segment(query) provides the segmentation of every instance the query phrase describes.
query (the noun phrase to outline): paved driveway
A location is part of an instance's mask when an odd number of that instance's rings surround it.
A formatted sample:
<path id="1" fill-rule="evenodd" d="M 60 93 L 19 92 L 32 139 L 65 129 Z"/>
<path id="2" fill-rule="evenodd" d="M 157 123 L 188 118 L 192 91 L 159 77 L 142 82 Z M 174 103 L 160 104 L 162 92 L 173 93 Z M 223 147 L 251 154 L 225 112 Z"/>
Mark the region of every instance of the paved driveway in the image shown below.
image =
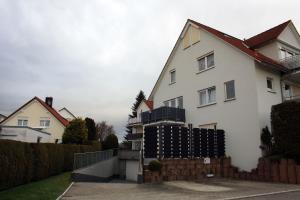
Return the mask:
<path id="1" fill-rule="evenodd" d="M 157 199 L 162 200 L 186 200 L 227 199 L 244 199 L 245 196 L 270 193 L 267 196 L 249 197 L 247 199 L 257 200 L 270 199 L 287 200 L 300 199 L 300 185 L 277 184 L 257 182 L 242 181 L 219 179 L 212 179 L 203 183 L 187 182 L 183 181 L 165 182 L 161 184 L 139 184 L 123 182 L 97 183 L 74 183 L 68 192 L 63 197 L 64 200 L 86 199 L 123 200 L 153 200 Z M 290 191 L 287 193 L 279 193 L 284 191 Z"/>

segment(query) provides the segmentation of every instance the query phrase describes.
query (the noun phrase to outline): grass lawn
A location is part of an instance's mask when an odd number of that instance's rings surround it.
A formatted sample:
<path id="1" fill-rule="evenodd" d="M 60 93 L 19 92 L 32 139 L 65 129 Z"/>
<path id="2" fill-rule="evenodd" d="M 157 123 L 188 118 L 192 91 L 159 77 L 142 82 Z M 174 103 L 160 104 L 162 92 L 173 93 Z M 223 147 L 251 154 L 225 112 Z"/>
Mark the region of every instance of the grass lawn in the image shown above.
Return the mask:
<path id="1" fill-rule="evenodd" d="M 62 174 L 45 179 L 40 181 L 34 182 L 24 185 L 23 185 L 10 189 L 0 192 L 0 199 L 3 200 L 14 200 L 18 199 L 27 200 L 53 200 L 63 193 L 65 189 L 69 186 L 70 182 L 70 172 L 67 172 Z"/>

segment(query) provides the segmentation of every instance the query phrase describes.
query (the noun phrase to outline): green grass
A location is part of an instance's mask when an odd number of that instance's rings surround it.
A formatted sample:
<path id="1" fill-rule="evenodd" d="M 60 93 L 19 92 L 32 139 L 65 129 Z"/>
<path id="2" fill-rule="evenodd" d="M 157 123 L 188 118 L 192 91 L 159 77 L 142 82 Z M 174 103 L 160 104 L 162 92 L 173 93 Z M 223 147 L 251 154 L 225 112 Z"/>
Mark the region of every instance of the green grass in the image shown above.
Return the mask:
<path id="1" fill-rule="evenodd" d="M 20 186 L 0 192 L 0 199 L 3 200 L 16 200 L 20 199 L 25 200 L 51 200 L 55 199 L 64 192 L 65 189 L 69 186 L 70 182 L 70 172 L 68 172 L 39 181 Z"/>

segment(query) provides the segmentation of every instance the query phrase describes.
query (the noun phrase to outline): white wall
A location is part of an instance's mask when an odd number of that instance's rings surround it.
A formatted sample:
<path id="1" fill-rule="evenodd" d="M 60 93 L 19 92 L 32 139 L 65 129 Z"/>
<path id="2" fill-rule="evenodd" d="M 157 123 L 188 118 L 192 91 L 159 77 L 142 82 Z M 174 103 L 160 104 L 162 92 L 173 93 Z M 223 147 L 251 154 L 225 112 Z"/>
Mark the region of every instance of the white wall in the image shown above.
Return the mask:
<path id="1" fill-rule="evenodd" d="M 278 104 L 282 102 L 281 85 L 281 83 L 280 85 L 281 79 L 280 74 L 273 71 L 267 70 L 259 65 L 260 64 L 256 64 L 256 79 L 258 104 L 258 112 L 259 116 L 260 128 L 261 129 L 268 125 L 270 131 L 271 129 L 271 124 L 270 120 L 271 110 L 272 105 L 274 105 Z M 274 89 L 273 92 L 268 91 L 267 86 L 267 77 L 273 79 L 273 85 Z"/>
<path id="2" fill-rule="evenodd" d="M 261 153 L 259 148 L 260 140 L 259 136 L 260 132 L 257 107 L 258 107 L 257 92 L 255 81 L 256 71 L 253 59 L 243 53 L 230 45 L 225 43 L 214 36 L 202 30 L 200 34 L 201 41 L 183 51 L 181 45 L 176 50 L 158 87 L 153 96 L 154 104 L 154 108 L 162 106 L 163 101 L 171 99 L 179 96 L 183 96 L 183 102 L 186 113 L 186 119 L 187 123 L 191 123 L 195 126 L 211 123 L 217 123 L 217 128 L 224 129 L 226 133 L 226 154 L 232 157 L 233 164 L 245 170 L 250 170 L 256 166 L 258 157 L 260 157 Z M 212 86 L 216 86 L 216 98 L 217 102 L 215 105 L 199 108 L 199 97 L 197 91 Z M 215 68 L 209 70 L 198 74 L 198 65 L 197 58 L 214 50 L 215 58 Z M 228 102 L 224 102 L 224 82 L 232 80 L 235 80 L 236 96 L 236 100 Z M 169 85 L 170 82 L 169 71 L 176 68 L 176 84 Z"/>
<path id="3" fill-rule="evenodd" d="M 279 50 L 280 48 L 280 46 L 278 42 L 276 41 L 274 41 L 256 50 L 258 51 L 264 55 L 271 58 L 275 60 L 279 60 L 281 59 Z"/>
<path id="4" fill-rule="evenodd" d="M 289 24 L 289 26 L 279 35 L 278 40 L 282 41 L 298 49 L 300 49 L 299 37 L 291 24 Z"/>
<path id="5" fill-rule="evenodd" d="M 134 161 L 126 160 L 126 180 L 133 181 L 135 181 L 136 183 L 137 179 L 139 170 L 139 161 Z"/>
<path id="6" fill-rule="evenodd" d="M 24 142 L 36 143 L 39 136 L 41 138 L 40 142 L 42 143 L 46 143 L 50 142 L 50 134 L 45 133 L 35 130 L 31 129 L 27 127 L 9 127 L 1 126 L 0 133 L 0 139 L 6 139 L 19 141 Z"/>

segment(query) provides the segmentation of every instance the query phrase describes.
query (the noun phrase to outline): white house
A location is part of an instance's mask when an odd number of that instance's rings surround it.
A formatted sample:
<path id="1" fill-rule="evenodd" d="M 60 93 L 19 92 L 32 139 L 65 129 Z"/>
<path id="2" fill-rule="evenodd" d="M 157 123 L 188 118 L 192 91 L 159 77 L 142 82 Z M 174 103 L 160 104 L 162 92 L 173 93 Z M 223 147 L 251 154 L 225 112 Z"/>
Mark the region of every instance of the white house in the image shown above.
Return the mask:
<path id="1" fill-rule="evenodd" d="M 239 39 L 192 20 L 187 21 L 153 89 L 148 100 L 153 102 L 153 111 L 163 106 L 185 108 L 185 116 L 184 125 L 191 124 L 195 127 L 206 128 L 216 128 L 225 130 L 226 144 L 226 154 L 232 157 L 232 164 L 244 170 L 250 170 L 257 166 L 257 159 L 261 156 L 260 143 L 261 129 L 266 126 L 270 127 L 270 114 L 272 105 L 278 104 L 287 99 L 296 99 L 300 94 L 300 37 L 295 27 L 291 21 L 286 22 L 246 40 Z"/>
<path id="2" fill-rule="evenodd" d="M 53 97 L 46 97 L 45 102 L 36 96 L 29 101 L 19 108 L 0 123 L 0 139 L 8 139 L 21 141 L 26 142 L 41 142 L 60 143 L 62 140 L 62 136 L 66 126 L 69 124 L 68 120 L 61 116 L 52 106 L 53 102 Z"/>
<path id="3" fill-rule="evenodd" d="M 61 109 L 57 112 L 60 114 L 60 115 L 69 121 L 71 121 L 77 117 L 65 107 Z"/>

